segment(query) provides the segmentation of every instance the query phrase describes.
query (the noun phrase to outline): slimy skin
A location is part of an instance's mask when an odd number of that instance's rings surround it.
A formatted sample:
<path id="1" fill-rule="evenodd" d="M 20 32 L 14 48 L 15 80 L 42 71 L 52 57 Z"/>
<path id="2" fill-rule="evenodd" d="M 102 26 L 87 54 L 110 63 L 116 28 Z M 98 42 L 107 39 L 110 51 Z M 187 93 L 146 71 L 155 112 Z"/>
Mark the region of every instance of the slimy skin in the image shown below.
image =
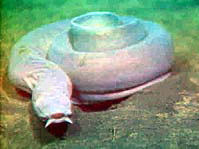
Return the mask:
<path id="1" fill-rule="evenodd" d="M 48 54 L 48 58 L 59 65 L 64 70 L 65 70 L 71 79 L 76 90 L 80 92 L 79 100 L 86 101 L 102 101 L 116 99 L 123 96 L 124 97 L 146 87 L 145 84 L 151 81 L 158 82 L 162 81 L 167 77 L 163 77 L 163 75 L 167 76 L 173 61 L 173 44 L 170 35 L 159 25 L 152 22 L 146 21 L 131 17 L 120 17 L 120 19 L 127 24 L 132 24 L 127 26 L 128 29 L 116 26 L 115 30 L 107 30 L 103 34 L 95 33 L 97 31 L 86 28 L 84 33 L 84 26 L 77 27 L 75 34 L 72 41 L 70 39 L 70 30 L 62 33 L 56 37 Z M 118 27 L 123 32 L 115 33 Z M 121 38 L 127 38 L 126 41 L 121 41 Z M 77 43 L 72 44 L 73 40 Z M 157 79 L 160 77 L 165 78 L 163 79 Z M 95 46 L 96 50 L 92 50 Z M 142 84 L 142 88 L 138 86 Z M 102 32 L 101 27 L 99 32 Z M 120 34 L 119 33 L 125 34 L 125 36 Z M 108 35 L 105 34 L 108 31 Z M 125 37 L 129 35 L 129 38 Z M 84 43 L 90 43 L 88 45 Z M 127 40 L 131 39 L 131 41 Z"/>
<path id="2" fill-rule="evenodd" d="M 130 95 L 144 88 L 164 80 L 170 75 L 169 71 L 173 61 L 173 45 L 170 35 L 160 26 L 152 22 L 146 21 L 131 17 L 121 17 L 109 12 L 93 12 L 68 20 L 60 21 L 52 24 L 46 25 L 27 34 L 13 47 L 10 60 L 9 71 L 9 77 L 12 83 L 19 88 L 32 94 L 32 103 L 36 113 L 40 117 L 44 117 L 50 119 L 47 123 L 46 127 L 53 122 L 60 122 L 65 121 L 72 123 L 68 116 L 72 114 L 71 109 L 72 89 L 75 88 L 79 93 L 78 100 L 82 100 L 81 104 L 88 104 L 88 101 L 97 102 L 122 98 Z M 62 115 L 60 118 L 54 115 Z M 78 104 L 74 99 L 73 103 Z"/>
<path id="3" fill-rule="evenodd" d="M 52 39 L 56 37 L 56 35 L 63 31 L 69 27 L 69 21 L 67 20 L 56 23 L 44 26 L 31 32 L 23 37 L 13 48 L 11 53 L 9 69 L 9 78 L 13 84 L 19 88 L 32 94 L 32 104 L 35 111 L 39 117 L 44 118 L 50 119 L 53 114 L 59 113 L 63 113 L 65 117 L 72 114 L 71 107 L 71 102 L 70 100 L 72 92 L 72 84 L 70 79 L 64 71 L 56 64 L 46 59 L 46 58 Z"/>

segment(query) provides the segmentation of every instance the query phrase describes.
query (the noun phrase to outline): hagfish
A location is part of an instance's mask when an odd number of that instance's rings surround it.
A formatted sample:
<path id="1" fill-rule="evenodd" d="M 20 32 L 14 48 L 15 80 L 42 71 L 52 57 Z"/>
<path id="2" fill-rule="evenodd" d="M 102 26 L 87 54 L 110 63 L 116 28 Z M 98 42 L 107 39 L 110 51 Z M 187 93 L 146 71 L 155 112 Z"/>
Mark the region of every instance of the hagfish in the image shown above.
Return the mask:
<path id="1" fill-rule="evenodd" d="M 48 119 L 46 127 L 53 123 L 67 122 L 72 124 L 72 120 L 68 117 L 72 114 L 71 104 L 88 104 L 91 102 L 99 102 L 119 99 L 130 95 L 140 90 L 164 80 L 170 75 L 170 71 L 173 61 L 173 46 L 171 38 L 167 31 L 157 24 L 152 22 L 139 19 L 133 17 L 119 16 L 113 13 L 107 12 L 92 12 L 74 18 L 70 20 L 59 21 L 52 24 L 46 25 L 31 32 L 24 36 L 12 49 L 9 68 L 9 77 L 12 83 L 19 88 L 32 94 L 32 104 L 35 111 L 39 117 Z M 79 95 L 72 95 L 73 88 L 77 91 Z M 75 101 L 74 97 L 79 99 Z"/>
<path id="2" fill-rule="evenodd" d="M 67 29 L 68 25 L 68 21 L 61 21 L 63 22 L 56 23 L 42 27 L 29 33 L 22 38 L 13 48 L 11 52 L 10 63 L 8 73 L 9 71 L 9 78 L 14 85 L 23 90 L 32 94 L 32 99 L 31 99 L 33 107 L 38 116 L 42 118 L 47 119 L 46 127 L 51 123 L 57 123 L 65 121 L 71 123 L 73 123 L 68 116 L 72 114 L 71 107 L 71 100 L 70 100 L 72 93 L 72 84 L 70 79 L 64 71 L 56 64 L 46 59 L 47 53 L 52 40 L 61 31 Z M 56 118 L 56 114 L 60 114 L 63 116 Z"/>

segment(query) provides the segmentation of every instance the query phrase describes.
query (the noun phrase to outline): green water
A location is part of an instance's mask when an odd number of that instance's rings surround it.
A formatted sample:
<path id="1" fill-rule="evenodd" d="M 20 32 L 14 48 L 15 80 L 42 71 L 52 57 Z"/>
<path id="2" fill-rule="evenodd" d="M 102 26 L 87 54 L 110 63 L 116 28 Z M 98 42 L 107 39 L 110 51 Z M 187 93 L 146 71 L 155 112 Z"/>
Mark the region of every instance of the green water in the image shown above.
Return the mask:
<path id="1" fill-rule="evenodd" d="M 199 149 L 199 47 L 199 0 L 99 0 L 16 0 L 2 0 L 1 5 L 1 75 L 1 142 L 1 148 L 4 149 L 70 149 L 160 149 Z M 133 95 L 127 100 L 109 110 L 102 112 L 95 112 L 87 113 L 75 108 L 73 119 L 75 124 L 69 127 L 65 138 L 61 140 L 50 135 L 43 127 L 40 121 L 38 121 L 31 109 L 31 102 L 20 98 L 16 93 L 13 87 L 8 81 L 6 72 L 11 48 L 21 37 L 30 31 L 42 25 L 51 23 L 60 20 L 77 16 L 92 11 L 109 11 L 121 15 L 135 16 L 136 17 L 156 22 L 164 26 L 173 37 L 175 49 L 175 63 L 173 67 L 174 75 L 165 81 Z"/>

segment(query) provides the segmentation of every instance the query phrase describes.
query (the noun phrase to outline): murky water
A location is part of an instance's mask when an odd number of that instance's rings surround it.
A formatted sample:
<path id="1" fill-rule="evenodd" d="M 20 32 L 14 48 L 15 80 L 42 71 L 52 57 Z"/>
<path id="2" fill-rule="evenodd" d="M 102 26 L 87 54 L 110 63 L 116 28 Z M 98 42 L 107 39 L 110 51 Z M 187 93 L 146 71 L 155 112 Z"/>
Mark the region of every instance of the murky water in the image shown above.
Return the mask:
<path id="1" fill-rule="evenodd" d="M 122 2 L 118 0 L 88 0 L 66 1 L 62 0 L 58 1 L 49 0 L 37 1 L 24 0 L 16 2 L 9 0 L 3 0 L 1 30 L 2 28 L 1 69 L 1 145 L 3 149 L 29 149 L 33 148 L 40 149 L 45 149 L 78 148 L 85 149 L 92 148 L 107 149 L 111 148 L 120 149 L 140 149 L 144 148 L 155 149 L 199 149 L 199 50 L 198 51 L 199 43 L 199 21 L 198 17 L 199 11 L 199 2 L 196 0 L 167 0 L 163 1 L 159 0 L 123 0 Z M 163 82 L 146 89 L 116 103 L 109 102 L 96 104 L 89 106 L 74 107 L 74 113 L 72 117 L 74 125 L 67 125 L 63 123 L 59 125 L 53 125 L 47 129 L 44 128 L 44 123 L 36 117 L 31 105 L 28 94 L 19 95 L 14 87 L 9 81 L 7 77 L 7 69 L 10 52 L 11 47 L 25 34 L 41 25 L 76 16 L 91 11 L 110 11 L 122 15 L 134 16 L 159 23 L 167 29 L 173 37 L 175 49 L 175 63 L 172 68 L 173 75 Z M 66 130 L 66 136 L 61 139 L 54 137 L 62 135 Z"/>

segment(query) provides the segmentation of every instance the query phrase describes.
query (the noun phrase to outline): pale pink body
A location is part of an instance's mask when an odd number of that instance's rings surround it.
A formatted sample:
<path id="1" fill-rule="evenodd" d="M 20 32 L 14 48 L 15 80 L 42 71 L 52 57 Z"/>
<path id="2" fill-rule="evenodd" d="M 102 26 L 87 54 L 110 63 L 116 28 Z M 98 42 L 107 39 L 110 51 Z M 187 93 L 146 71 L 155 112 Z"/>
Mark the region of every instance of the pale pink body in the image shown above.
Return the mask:
<path id="1" fill-rule="evenodd" d="M 38 116 L 50 118 L 51 115 L 57 113 L 63 113 L 67 116 L 72 114 L 71 107 L 71 99 L 73 87 L 80 92 L 79 98 L 83 104 L 90 103 L 87 101 L 97 102 L 116 99 L 131 95 L 131 94 L 151 85 L 164 80 L 169 76 L 168 72 L 171 67 L 173 58 L 173 48 L 171 39 L 168 33 L 158 25 L 151 22 L 140 20 L 146 32 L 143 36 L 143 39 L 140 38 L 138 43 L 113 51 L 92 52 L 78 51 L 73 50 L 69 40 L 68 33 L 70 26 L 70 20 L 66 20 L 44 26 L 31 32 L 23 37 L 12 49 L 9 68 L 9 78 L 18 88 L 32 93 L 32 100 L 33 106 Z M 78 104 L 75 99 L 73 103 Z M 127 20 L 132 18 L 123 18 Z M 137 86 L 136 89 L 132 87 Z"/>

